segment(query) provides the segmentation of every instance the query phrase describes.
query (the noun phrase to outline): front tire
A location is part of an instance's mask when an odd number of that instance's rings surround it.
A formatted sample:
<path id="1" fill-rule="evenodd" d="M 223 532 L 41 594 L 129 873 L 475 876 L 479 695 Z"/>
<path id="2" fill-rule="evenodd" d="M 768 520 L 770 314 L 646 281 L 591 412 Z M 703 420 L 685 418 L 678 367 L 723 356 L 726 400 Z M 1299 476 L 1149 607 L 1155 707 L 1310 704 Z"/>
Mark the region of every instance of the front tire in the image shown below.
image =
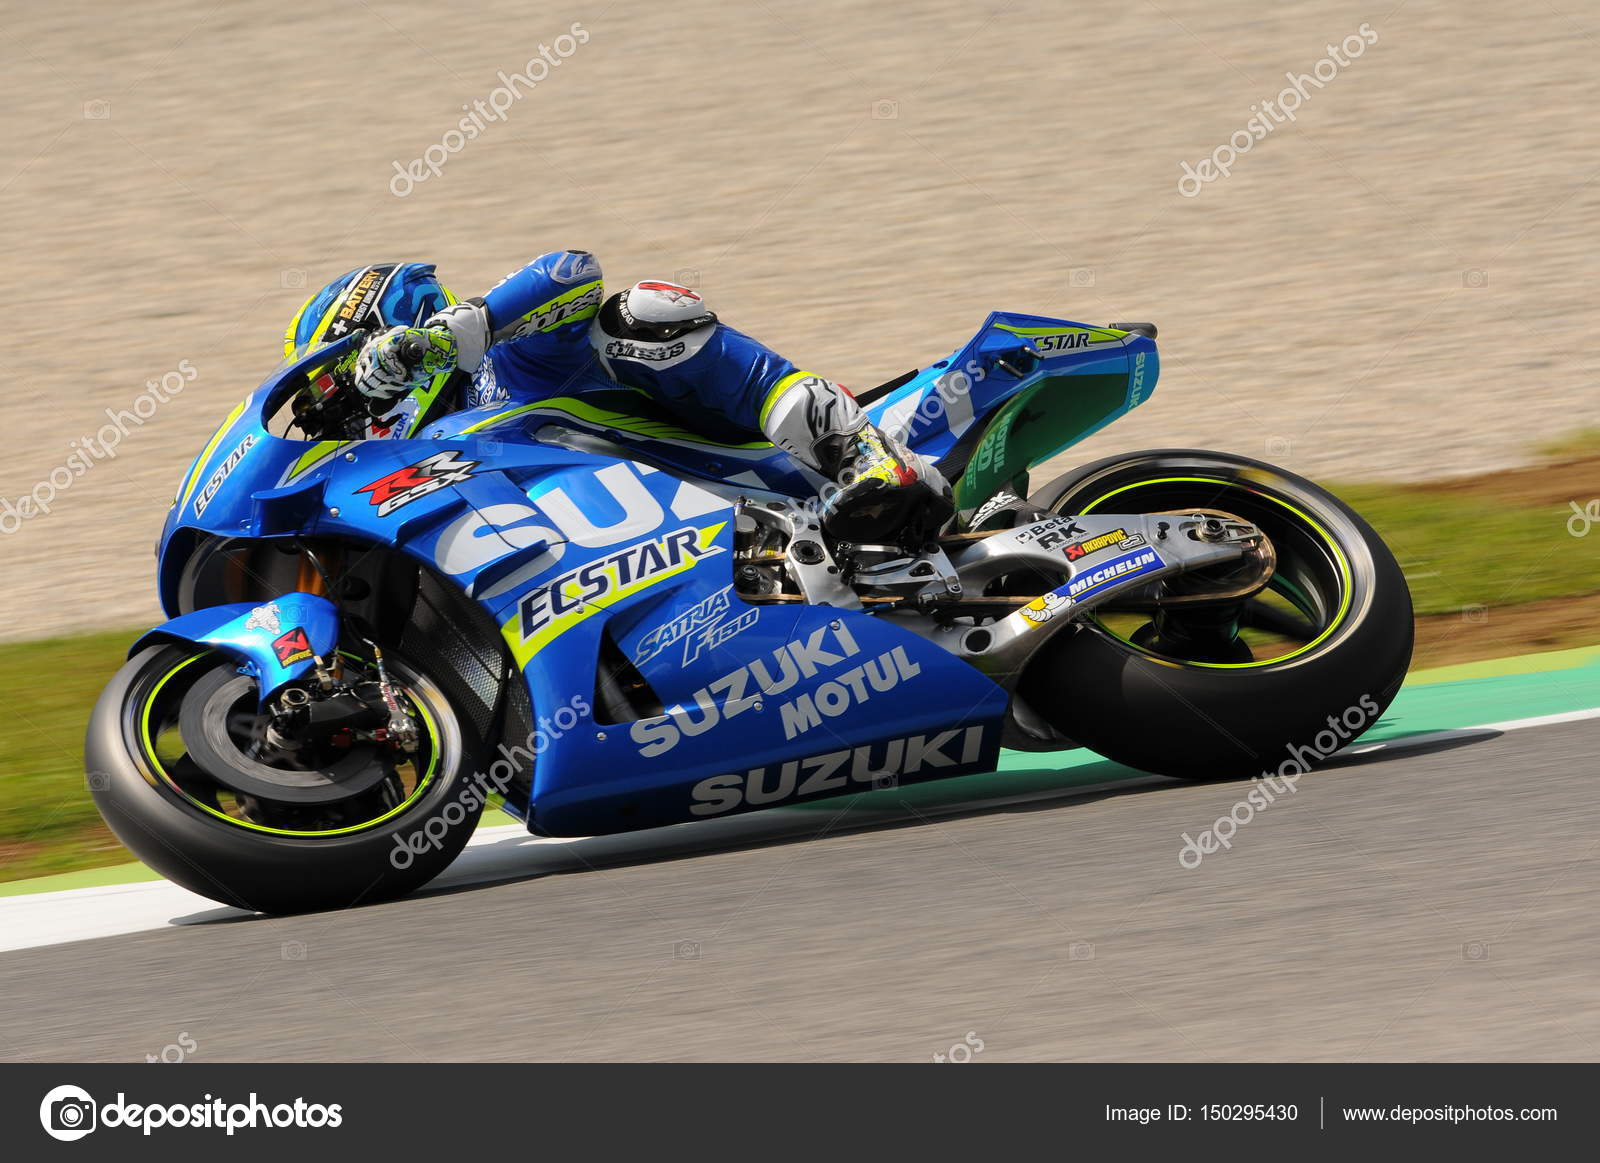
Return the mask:
<path id="1" fill-rule="evenodd" d="M 1262 462 L 1220 453 L 1191 450 L 1160 450 L 1108 458 L 1067 474 L 1034 493 L 1032 503 L 1059 513 L 1138 513 L 1205 508 L 1230 512 L 1261 527 L 1278 548 L 1279 561 L 1272 585 L 1291 595 L 1306 641 L 1251 649 L 1238 640 L 1236 655 L 1211 642 L 1187 652 L 1172 645 L 1186 641 L 1178 632 L 1160 633 L 1154 621 L 1132 633 L 1117 633 L 1104 618 L 1091 616 L 1077 632 L 1056 636 L 1031 663 L 1019 685 L 1019 694 L 1062 734 L 1119 763 L 1160 774 L 1191 779 L 1221 779 L 1308 768 L 1373 725 L 1394 698 L 1409 666 L 1413 636 L 1412 605 L 1404 577 L 1392 554 L 1368 524 L 1334 495 L 1301 477 Z M 1295 624 L 1296 612 L 1268 610 L 1281 623 Z"/>
<path id="2" fill-rule="evenodd" d="M 188 644 L 152 646 L 131 658 L 104 689 L 93 712 L 86 739 L 86 768 L 95 804 L 119 840 L 146 864 L 181 886 L 221 903 L 253 911 L 283 913 L 349 907 L 403 895 L 432 879 L 461 852 L 483 809 L 483 794 L 470 783 L 486 749 L 465 720 L 455 714 L 440 687 L 406 660 L 386 654 L 390 670 L 426 729 L 409 768 L 391 758 L 381 783 L 345 760 L 328 764 L 322 780 L 315 771 L 282 772 L 311 786 L 352 788 L 349 802 L 275 803 L 267 796 L 238 793 L 183 750 L 184 729 L 193 738 L 194 704 L 235 673 L 236 664 L 224 655 Z M 256 700 L 253 681 L 229 713 L 247 716 Z M 197 750 L 216 770 L 216 738 Z M 272 772 L 245 758 L 245 771 Z"/>

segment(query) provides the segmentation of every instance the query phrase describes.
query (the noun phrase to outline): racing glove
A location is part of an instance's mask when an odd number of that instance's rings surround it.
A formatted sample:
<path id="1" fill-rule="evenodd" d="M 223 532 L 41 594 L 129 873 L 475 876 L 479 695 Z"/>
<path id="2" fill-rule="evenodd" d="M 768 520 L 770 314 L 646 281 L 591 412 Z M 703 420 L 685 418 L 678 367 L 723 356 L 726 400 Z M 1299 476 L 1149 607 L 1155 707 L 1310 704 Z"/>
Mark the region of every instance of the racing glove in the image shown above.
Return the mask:
<path id="1" fill-rule="evenodd" d="M 364 396 L 373 401 L 388 402 L 415 388 L 426 386 L 440 373 L 456 370 L 459 351 L 454 334 L 446 327 L 393 327 L 377 334 L 362 349 L 356 362 L 355 385 Z"/>

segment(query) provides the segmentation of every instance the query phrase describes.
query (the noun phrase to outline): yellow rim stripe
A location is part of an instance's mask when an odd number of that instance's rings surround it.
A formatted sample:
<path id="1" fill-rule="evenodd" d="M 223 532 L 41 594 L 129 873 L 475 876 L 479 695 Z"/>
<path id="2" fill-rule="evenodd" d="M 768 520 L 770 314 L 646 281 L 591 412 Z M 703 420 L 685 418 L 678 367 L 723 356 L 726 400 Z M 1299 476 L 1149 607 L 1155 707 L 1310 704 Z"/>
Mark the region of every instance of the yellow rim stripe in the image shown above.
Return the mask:
<path id="1" fill-rule="evenodd" d="M 1316 638 L 1288 654 L 1271 659 L 1244 663 L 1213 663 L 1168 659 L 1137 647 L 1145 656 L 1157 661 L 1180 666 L 1192 666 L 1216 669 L 1248 669 L 1280 664 L 1308 652 L 1326 640 L 1342 623 L 1349 611 L 1353 598 L 1353 574 L 1345 555 L 1335 539 L 1314 519 L 1297 507 L 1279 498 L 1234 482 L 1204 477 L 1175 477 L 1153 479 L 1124 486 L 1093 500 L 1079 512 L 1087 514 L 1104 501 L 1135 488 L 1167 483 L 1205 483 L 1245 489 L 1288 510 L 1299 517 L 1319 535 L 1337 560 L 1341 577 L 1341 604 L 1332 621 Z M 1101 625 L 1106 632 L 1122 641 L 1128 641 Z"/>
<path id="2" fill-rule="evenodd" d="M 163 686 L 180 671 L 207 655 L 197 654 L 183 661 L 159 680 L 147 698 L 140 723 L 140 733 L 146 757 L 166 783 L 190 804 L 227 823 L 264 833 L 286 836 L 331 836 L 351 833 L 373 827 L 403 812 L 415 802 L 432 780 L 437 770 L 439 755 L 439 733 L 436 723 L 425 705 L 416 699 L 411 700 L 427 726 L 431 745 L 429 767 L 406 800 L 385 814 L 360 824 L 325 830 L 294 830 L 274 828 L 238 818 L 204 804 L 185 793 L 168 775 L 157 754 L 151 738 L 149 721 L 156 697 Z"/>

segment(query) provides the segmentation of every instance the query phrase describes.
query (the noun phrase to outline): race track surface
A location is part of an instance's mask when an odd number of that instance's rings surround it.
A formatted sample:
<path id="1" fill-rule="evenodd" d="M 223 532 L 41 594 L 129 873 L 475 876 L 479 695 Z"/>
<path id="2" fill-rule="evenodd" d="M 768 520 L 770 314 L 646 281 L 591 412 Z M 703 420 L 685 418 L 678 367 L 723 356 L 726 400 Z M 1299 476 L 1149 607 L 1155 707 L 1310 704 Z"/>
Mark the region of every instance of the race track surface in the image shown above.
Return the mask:
<path id="1" fill-rule="evenodd" d="M 528 849 L 523 879 L 444 891 L 358 911 L 293 918 L 206 921 L 146 933 L 8 953 L 0 959 L 0 1056 L 10 1059 L 135 1060 L 190 1039 L 204 1060 L 926 1059 L 981 1040 L 976 1060 L 1589 1059 L 1600 1057 L 1600 992 L 1595 989 L 1600 808 L 1594 793 L 1600 720 L 1504 732 L 1478 729 L 1428 744 L 1343 756 L 1271 804 L 1191 871 L 1178 863 L 1183 833 L 1198 835 L 1233 807 L 1250 785 L 1187 785 L 1148 777 L 1006 809 L 936 817 L 916 807 L 868 831 L 837 805 L 782 813 L 790 842 L 757 845 L 723 836 L 718 849 L 692 856 L 662 833 Z"/>

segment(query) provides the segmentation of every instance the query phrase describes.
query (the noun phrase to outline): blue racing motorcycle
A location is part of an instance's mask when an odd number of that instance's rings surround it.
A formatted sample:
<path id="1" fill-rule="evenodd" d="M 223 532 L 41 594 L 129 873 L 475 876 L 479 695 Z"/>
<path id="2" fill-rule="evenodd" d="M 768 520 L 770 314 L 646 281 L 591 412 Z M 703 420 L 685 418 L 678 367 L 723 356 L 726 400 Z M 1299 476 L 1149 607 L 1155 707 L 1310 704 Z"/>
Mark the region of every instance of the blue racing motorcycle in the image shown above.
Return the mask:
<path id="1" fill-rule="evenodd" d="M 569 837 L 655 827 L 994 769 L 1002 746 L 1039 752 L 1084 747 L 1136 768 L 1191 779 L 1269 772 L 1338 723 L 1341 741 L 1372 725 L 1397 690 L 1411 657 L 1412 625 L 1408 588 L 1391 554 L 1361 517 L 1316 484 L 1258 461 L 1216 452 L 1162 449 L 1102 459 L 1035 488 L 1029 472 L 1150 397 L 1160 369 L 1153 327 L 994 313 L 958 352 L 859 396 L 874 421 L 935 461 L 956 487 L 957 523 L 928 544 L 845 544 L 824 534 L 814 497 L 826 483 L 766 443 L 722 444 L 687 430 L 644 397 L 599 380 L 537 403 L 445 411 L 452 387 L 443 375 L 376 422 L 343 376 L 361 333 L 292 355 L 222 423 L 182 481 L 159 542 L 159 594 L 170 619 L 141 637 L 97 702 L 85 760 L 97 806 L 124 845 L 168 878 L 218 901 L 267 913 L 343 907 L 402 894 L 428 881 L 455 858 L 491 801 L 540 834 Z"/>

